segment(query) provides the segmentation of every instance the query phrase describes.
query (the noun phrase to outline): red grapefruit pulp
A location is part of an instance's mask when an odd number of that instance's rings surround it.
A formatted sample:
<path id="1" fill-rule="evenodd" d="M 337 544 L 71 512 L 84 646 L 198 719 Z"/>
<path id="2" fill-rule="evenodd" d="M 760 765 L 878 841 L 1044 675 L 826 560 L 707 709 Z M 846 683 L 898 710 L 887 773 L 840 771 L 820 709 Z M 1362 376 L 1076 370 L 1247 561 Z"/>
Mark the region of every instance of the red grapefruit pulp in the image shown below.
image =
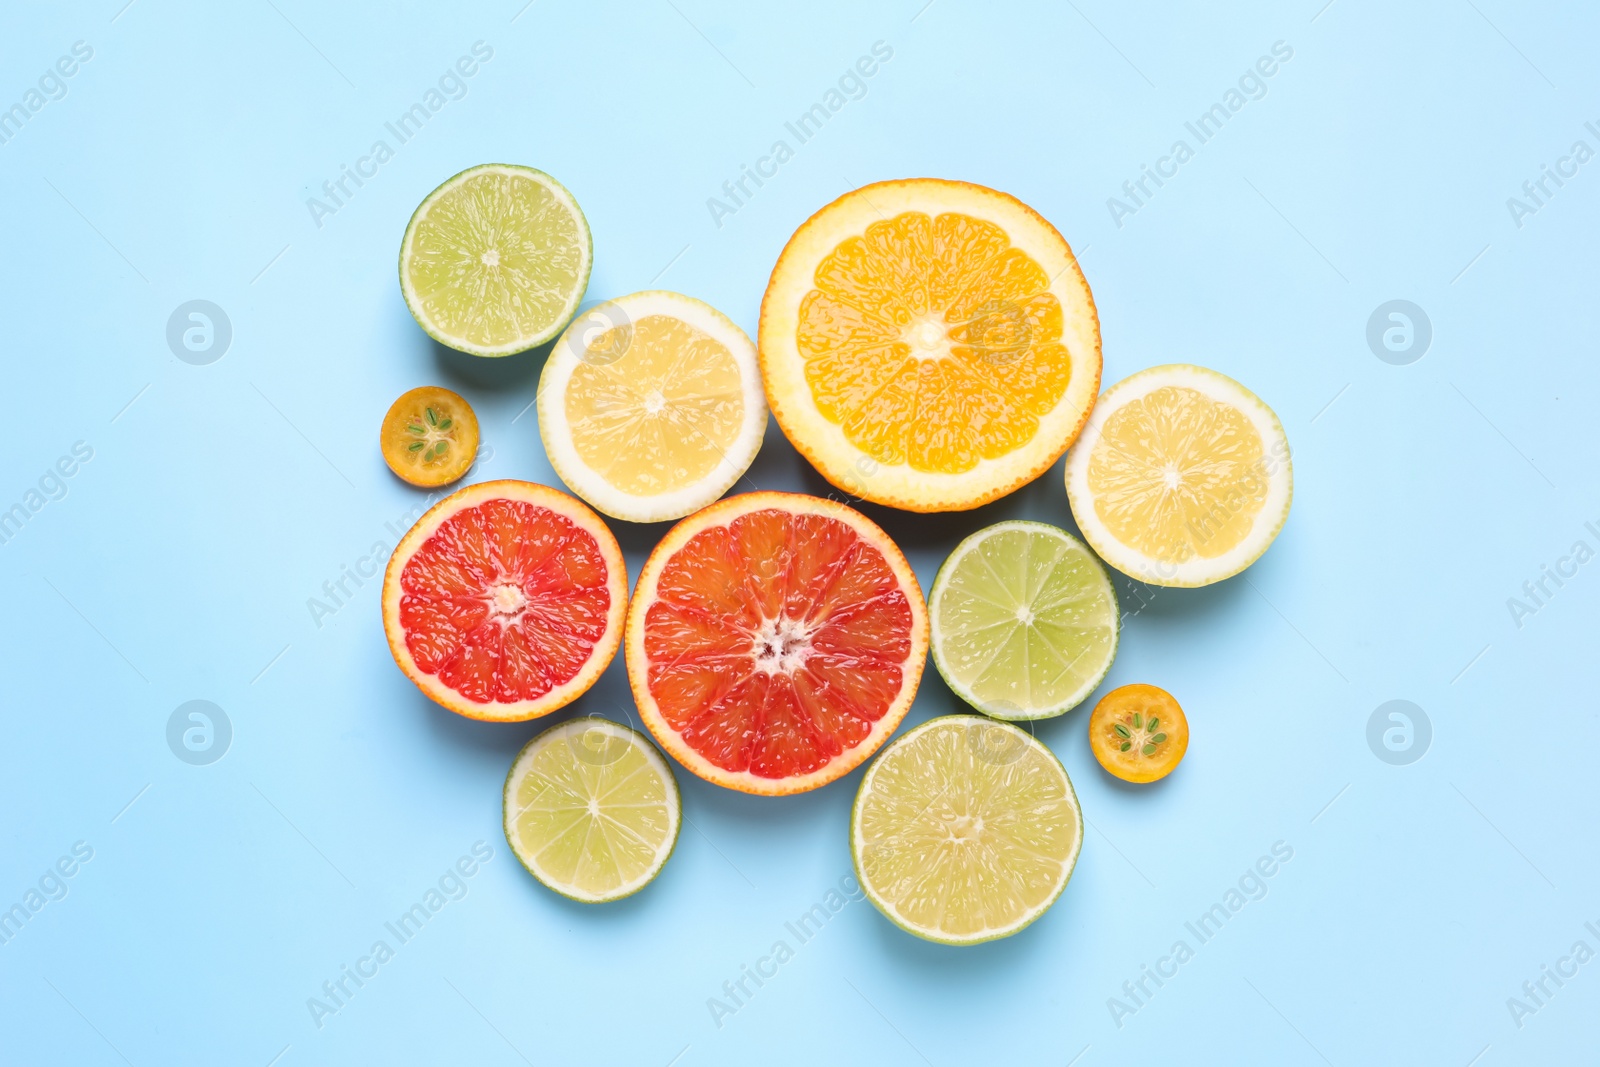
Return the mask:
<path id="1" fill-rule="evenodd" d="M 683 520 L 659 544 L 643 567 L 628 619 L 626 651 L 630 680 L 642 718 L 664 748 L 693 772 L 717 784 L 752 793 L 784 794 L 816 789 L 862 763 L 897 727 L 914 697 L 927 653 L 928 622 L 922 593 L 903 555 L 883 531 L 856 511 L 828 500 L 796 494 L 761 492 L 730 497 Z"/>
<path id="2" fill-rule="evenodd" d="M 516 722 L 545 715 L 571 702 L 589 688 L 612 659 L 618 647 L 626 604 L 626 569 L 616 539 L 592 509 L 562 492 L 529 482 L 501 480 L 463 488 L 427 512 L 400 541 L 387 567 L 383 593 L 384 625 L 390 648 L 399 667 L 426 695 L 451 710 L 473 718 Z"/>

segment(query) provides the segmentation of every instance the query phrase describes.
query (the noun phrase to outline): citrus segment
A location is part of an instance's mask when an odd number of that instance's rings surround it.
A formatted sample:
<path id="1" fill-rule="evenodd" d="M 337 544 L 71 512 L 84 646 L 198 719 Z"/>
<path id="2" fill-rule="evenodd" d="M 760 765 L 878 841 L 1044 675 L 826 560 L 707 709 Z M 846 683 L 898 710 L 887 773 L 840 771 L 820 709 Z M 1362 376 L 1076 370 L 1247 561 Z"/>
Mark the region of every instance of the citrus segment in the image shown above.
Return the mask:
<path id="1" fill-rule="evenodd" d="M 1125 781 L 1139 783 L 1155 781 L 1171 773 L 1186 754 L 1189 738 L 1189 727 L 1183 710 L 1170 693 L 1154 685 L 1132 684 L 1120 687 L 1106 694 L 1091 713 L 1088 727 L 1091 747 L 1096 759 L 1106 771 Z"/>
<path id="2" fill-rule="evenodd" d="M 1066 482 L 1073 513 L 1088 542 L 1110 564 L 1141 581 L 1168 586 L 1201 586 L 1232 576 L 1260 557 L 1282 529 L 1292 499 L 1292 468 L 1288 443 L 1278 418 L 1258 397 L 1230 378 L 1201 367 L 1169 364 L 1139 372 L 1108 389 L 1067 460 Z"/>
<path id="3" fill-rule="evenodd" d="M 745 472 L 760 446 L 767 419 L 754 346 L 739 327 L 708 305 L 678 293 L 641 292 L 598 305 L 576 318 L 551 353 L 540 378 L 539 428 L 554 469 L 571 488 L 603 513 L 642 523 L 681 517 L 717 499 Z"/>
<path id="4" fill-rule="evenodd" d="M 921 938 L 951 944 L 973 944 L 1012 935 L 1039 917 L 1059 897 L 1073 871 L 1083 841 L 1083 821 L 1075 791 L 1062 765 L 1044 745 L 1015 726 L 976 716 L 947 716 L 931 720 L 893 742 L 864 774 L 851 816 L 851 843 L 856 873 L 866 894 L 887 918 Z"/>
<path id="5" fill-rule="evenodd" d="M 526 743 L 507 774 L 503 795 L 504 830 L 510 847 L 529 872 L 555 892 L 583 902 L 596 903 L 620 899 L 640 890 L 659 873 L 673 850 L 681 822 L 681 800 L 669 765 L 639 732 L 598 717 L 584 716 L 553 726 Z"/>
<path id="6" fill-rule="evenodd" d="M 479 428 L 475 414 L 465 399 L 452 391 L 439 387 L 419 387 L 402 394 L 388 409 L 380 429 L 380 447 L 386 463 L 397 476 L 411 484 L 422 487 L 437 487 L 457 480 L 472 466 L 479 443 Z"/>
<path id="7" fill-rule="evenodd" d="M 689 517 L 669 532 L 644 565 L 630 610 L 626 638 L 630 680 L 643 720 L 664 748 L 695 773 L 713 782 L 752 793 L 785 794 L 816 788 L 860 765 L 897 726 L 915 694 L 927 650 L 927 616 L 920 589 L 902 554 L 881 530 L 858 513 L 837 503 L 803 495 L 761 492 L 731 497 Z"/>
<path id="8" fill-rule="evenodd" d="M 440 343 L 475 355 L 498 356 L 524 351 L 555 336 L 571 317 L 588 283 L 593 247 L 588 225 L 574 198 L 559 182 L 537 169 L 491 163 L 459 173 L 434 190 L 415 211 L 405 231 L 400 254 L 400 282 L 405 301 L 421 327 Z"/>
<path id="9" fill-rule="evenodd" d="M 616 653 L 626 604 L 626 570 L 618 544 L 599 517 L 572 497 L 533 483 L 507 480 L 477 484 L 457 492 L 423 515 L 396 547 L 386 572 L 383 595 L 385 632 L 397 664 L 426 695 L 448 708 L 469 717 L 507 721 L 535 718 L 564 706 L 590 687 Z"/>
<path id="10" fill-rule="evenodd" d="M 1083 700 L 1108 672 L 1118 646 L 1119 616 L 1115 592 L 1102 565 L 1082 543 L 1056 527 L 1037 522 L 1007 521 L 981 530 L 962 541 L 937 573 L 929 599 L 934 664 L 955 693 L 978 710 L 1003 719 L 1036 719 L 1062 714 Z"/>
<path id="11" fill-rule="evenodd" d="M 834 484 L 875 502 L 920 511 L 967 509 L 996 498 L 1043 472 L 1077 435 L 1097 391 L 1101 364 L 1098 324 L 1089 290 L 1068 245 L 1044 219 L 1010 196 L 967 183 L 923 179 L 880 183 L 847 194 L 814 215 L 792 237 L 775 268 L 763 302 L 759 348 L 770 406 L 795 446 Z"/>

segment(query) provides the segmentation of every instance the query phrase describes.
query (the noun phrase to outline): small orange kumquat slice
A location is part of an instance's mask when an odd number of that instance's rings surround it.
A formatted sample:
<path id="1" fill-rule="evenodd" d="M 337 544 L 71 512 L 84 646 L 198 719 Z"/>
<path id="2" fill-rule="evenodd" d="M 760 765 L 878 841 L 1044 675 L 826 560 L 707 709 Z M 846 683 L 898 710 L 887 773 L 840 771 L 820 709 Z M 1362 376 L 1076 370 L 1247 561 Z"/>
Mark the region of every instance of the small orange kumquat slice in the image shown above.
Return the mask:
<path id="1" fill-rule="evenodd" d="M 1089 719 L 1089 735 L 1092 752 L 1103 768 L 1116 777 L 1132 783 L 1154 782 L 1170 774 L 1184 757 L 1189 743 L 1189 729 L 1186 717 L 1178 702 L 1165 690 L 1149 684 L 1129 684 L 1110 691 L 1098 702 Z"/>

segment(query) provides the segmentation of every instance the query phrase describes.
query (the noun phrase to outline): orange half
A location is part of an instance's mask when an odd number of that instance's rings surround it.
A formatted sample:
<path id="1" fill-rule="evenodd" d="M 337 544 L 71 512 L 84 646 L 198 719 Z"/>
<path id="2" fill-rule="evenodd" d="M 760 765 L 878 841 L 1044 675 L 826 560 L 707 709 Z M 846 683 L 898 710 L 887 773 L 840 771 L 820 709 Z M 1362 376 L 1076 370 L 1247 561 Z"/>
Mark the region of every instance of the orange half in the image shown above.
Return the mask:
<path id="1" fill-rule="evenodd" d="M 1098 321 L 1090 290 L 1069 245 L 1049 222 L 1014 197 L 981 186 L 935 178 L 880 182 L 844 195 L 808 219 L 788 242 L 771 276 L 760 313 L 759 352 L 769 406 L 791 442 L 835 486 L 874 502 L 914 511 L 966 510 L 1001 497 L 1044 472 L 1077 437 L 1097 396 L 1102 364 Z"/>
<path id="2" fill-rule="evenodd" d="M 781 796 L 817 788 L 845 774 L 866 760 L 898 726 L 913 700 L 928 651 L 928 621 L 923 595 L 904 556 L 883 531 L 860 513 L 835 502 L 799 494 L 759 492 L 728 497 L 681 521 L 658 545 L 641 571 L 628 617 L 625 648 L 630 681 L 642 719 L 661 745 L 692 772 L 713 783 L 750 793 Z"/>

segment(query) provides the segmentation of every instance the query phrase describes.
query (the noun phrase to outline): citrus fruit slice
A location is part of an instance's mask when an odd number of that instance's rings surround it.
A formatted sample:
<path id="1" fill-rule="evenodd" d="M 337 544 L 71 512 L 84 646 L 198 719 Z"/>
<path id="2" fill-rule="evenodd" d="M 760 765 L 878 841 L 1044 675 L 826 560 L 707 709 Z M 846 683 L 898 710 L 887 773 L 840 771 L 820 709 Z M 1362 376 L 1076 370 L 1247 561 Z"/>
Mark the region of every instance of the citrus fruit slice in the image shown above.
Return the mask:
<path id="1" fill-rule="evenodd" d="M 895 740 L 865 772 L 851 815 L 851 841 L 855 870 L 866 895 L 891 921 L 919 937 L 948 944 L 972 944 L 1010 936 L 1040 917 L 1060 895 L 1072 873 L 1083 841 L 1083 820 L 1075 791 L 1062 765 L 1044 745 L 1016 726 L 976 716 L 939 716 Z"/>
<path id="2" fill-rule="evenodd" d="M 760 448 L 767 416 L 754 346 L 738 326 L 704 302 L 669 291 L 640 292 L 603 303 L 577 316 L 550 353 L 541 376 L 538 397 L 539 428 L 550 462 L 565 483 L 601 512 L 630 522 L 649 522 L 680 518 L 716 500 L 744 474 Z"/>
<path id="3" fill-rule="evenodd" d="M 578 500 L 554 489 L 524 481 L 502 480 L 476 484 L 457 491 L 424 514 L 395 547 L 386 571 L 382 599 L 386 637 L 398 667 L 432 700 L 466 717 L 518 722 L 544 715 L 570 703 L 590 687 L 616 654 L 627 606 L 626 569 L 618 543 L 599 517 Z"/>
<path id="4" fill-rule="evenodd" d="M 675 779 L 666 761 L 639 732 L 598 717 L 583 716 L 555 725 L 530 740 L 520 752 L 507 775 L 503 796 L 504 830 L 511 849 L 534 877 L 557 893 L 588 904 L 613 901 L 635 893 L 655 878 L 670 857 L 680 828 L 681 803 Z"/>
<path id="5" fill-rule="evenodd" d="M 1101 368 L 1099 325 L 1090 291 L 1068 244 L 1048 222 L 1012 196 L 963 182 L 919 179 L 876 183 L 846 194 L 808 219 L 788 242 L 771 276 L 760 314 L 759 349 L 769 405 L 795 447 L 835 486 L 871 501 L 913 511 L 965 510 L 1003 496 L 1046 470 L 1078 434 L 1098 391 Z"/>
<path id="6" fill-rule="evenodd" d="M 1036 719 L 1064 714 L 1090 694 L 1109 670 L 1118 645 L 1119 615 L 1116 595 L 1104 567 L 1082 543 L 1060 529 L 1043 523 L 1013 520 L 982 529 L 963 540 L 940 568 L 929 595 L 932 659 L 947 683 L 962 700 L 988 715 L 1011 720 Z"/>
<path id="7" fill-rule="evenodd" d="M 472 466 L 479 444 L 479 428 L 475 414 L 466 400 L 449 389 L 428 386 L 412 389 L 398 397 L 385 414 L 380 433 L 380 446 L 385 462 L 398 477 L 413 485 L 430 488 L 445 485 L 460 478 Z"/>
<path id="8" fill-rule="evenodd" d="M 428 195 L 413 214 L 404 234 L 398 262 L 403 297 L 420 326 L 439 343 L 478 356 L 503 356 L 527 350 L 554 337 L 573 314 L 585 290 L 592 262 L 592 242 L 587 222 L 575 199 L 559 182 L 543 172 L 523 166 L 488 164 L 469 169 L 452 177 Z"/>
<path id="9" fill-rule="evenodd" d="M 1136 783 L 1152 782 L 1169 775 L 1185 755 L 1190 737 L 1186 717 L 1177 701 L 1166 691 L 1153 685 L 1131 684 L 1112 690 L 1099 701 L 1091 714 L 1088 727 L 1091 748 L 1097 760 L 1106 771 L 1125 781 Z"/>
<path id="10" fill-rule="evenodd" d="M 1203 367 L 1175 364 L 1140 371 L 1106 390 L 1087 427 L 1068 455 L 1065 478 L 1072 511 L 1088 543 L 1113 567 L 1141 581 L 1162 586 L 1204 586 L 1239 573 L 1263 554 L 1285 524 L 1292 496 L 1292 471 L 1289 446 L 1280 421 L 1266 404 L 1235 380 Z"/>
<path id="11" fill-rule="evenodd" d="M 651 553 L 640 574 L 627 621 L 626 654 L 630 683 L 643 720 L 662 747 L 701 778 L 736 790 L 774 796 L 821 787 L 858 766 L 892 733 L 910 706 L 926 660 L 928 628 L 926 610 L 917 580 L 897 547 L 875 524 L 846 506 L 806 495 L 760 492 L 727 497 L 677 524 Z"/>

